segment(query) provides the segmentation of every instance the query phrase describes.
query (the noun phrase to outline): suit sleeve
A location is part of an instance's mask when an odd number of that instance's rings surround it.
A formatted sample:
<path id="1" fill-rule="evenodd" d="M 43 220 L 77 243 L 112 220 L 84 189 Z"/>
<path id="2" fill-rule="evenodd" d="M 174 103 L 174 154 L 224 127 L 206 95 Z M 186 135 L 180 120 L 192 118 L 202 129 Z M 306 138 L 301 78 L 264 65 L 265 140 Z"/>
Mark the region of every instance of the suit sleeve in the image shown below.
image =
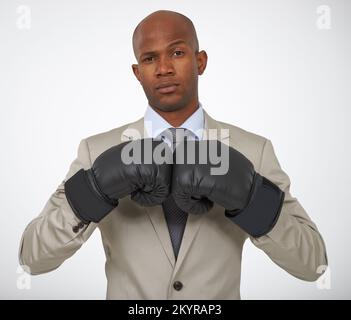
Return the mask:
<path id="1" fill-rule="evenodd" d="M 64 185 L 65 181 L 75 174 L 80 169 L 87 169 L 91 167 L 91 162 L 87 142 L 83 139 L 79 145 L 77 158 L 73 161 L 65 178 L 48 200 L 39 215 L 28 224 L 24 231 L 20 241 L 19 252 L 19 263 L 23 266 L 24 270 L 33 275 L 49 272 L 59 267 L 65 260 L 73 255 L 91 235 L 98 225 L 92 222 L 86 226 L 76 217 L 67 201 L 65 194 Z"/>
<path id="2" fill-rule="evenodd" d="M 285 196 L 280 215 L 275 225 L 271 231 L 260 237 L 256 237 L 249 236 L 253 244 L 264 251 L 275 263 L 294 276 L 300 279 L 308 281 L 314 281 L 318 279 L 321 274 L 320 266 L 327 266 L 328 261 L 325 244 L 321 235 L 316 225 L 310 218 L 297 199 L 290 194 L 290 180 L 287 174 L 281 168 L 273 148 L 271 141 L 266 140 L 263 150 L 259 173 L 277 185 L 281 190 L 285 192 Z"/>

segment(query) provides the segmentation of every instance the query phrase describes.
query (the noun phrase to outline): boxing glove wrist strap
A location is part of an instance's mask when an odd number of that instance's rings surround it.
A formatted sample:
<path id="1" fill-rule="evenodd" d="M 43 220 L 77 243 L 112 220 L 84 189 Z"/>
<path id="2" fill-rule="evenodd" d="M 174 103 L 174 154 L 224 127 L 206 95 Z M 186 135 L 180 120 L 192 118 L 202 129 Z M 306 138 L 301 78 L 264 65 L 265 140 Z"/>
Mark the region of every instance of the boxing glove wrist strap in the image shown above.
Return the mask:
<path id="1" fill-rule="evenodd" d="M 269 180 L 256 173 L 248 204 L 241 210 L 232 211 L 226 210 L 225 212 L 225 216 L 238 225 L 247 233 L 254 237 L 259 237 L 268 233 L 275 225 L 279 217 L 284 199 L 284 192 L 277 186 Z"/>
<path id="2" fill-rule="evenodd" d="M 65 192 L 67 200 L 75 215 L 83 222 L 87 224 L 92 221 L 97 223 L 114 208 L 118 205 L 118 201 L 113 201 L 104 197 L 102 193 L 98 189 L 90 169 L 88 170 L 81 169 L 78 172 L 65 182 Z"/>

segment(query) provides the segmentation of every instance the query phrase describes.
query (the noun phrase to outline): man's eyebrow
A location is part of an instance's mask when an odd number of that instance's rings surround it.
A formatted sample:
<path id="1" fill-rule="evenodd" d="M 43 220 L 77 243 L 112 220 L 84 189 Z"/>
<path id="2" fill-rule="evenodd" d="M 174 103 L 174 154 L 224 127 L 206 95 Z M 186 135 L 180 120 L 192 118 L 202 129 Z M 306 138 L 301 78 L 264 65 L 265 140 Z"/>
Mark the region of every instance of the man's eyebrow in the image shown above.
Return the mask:
<path id="1" fill-rule="evenodd" d="M 186 44 L 188 43 L 184 40 L 180 39 L 176 40 L 175 40 L 171 42 L 167 45 L 167 48 L 170 47 L 174 46 L 178 44 Z M 157 53 L 156 51 L 147 51 L 149 52 L 145 52 L 140 55 L 140 57 L 147 55 L 153 55 Z"/>
<path id="2" fill-rule="evenodd" d="M 177 39 L 179 40 L 171 41 L 173 42 L 169 43 L 167 47 L 169 47 L 173 46 L 177 44 L 182 44 L 180 43 L 186 44 L 186 41 L 181 39 Z"/>

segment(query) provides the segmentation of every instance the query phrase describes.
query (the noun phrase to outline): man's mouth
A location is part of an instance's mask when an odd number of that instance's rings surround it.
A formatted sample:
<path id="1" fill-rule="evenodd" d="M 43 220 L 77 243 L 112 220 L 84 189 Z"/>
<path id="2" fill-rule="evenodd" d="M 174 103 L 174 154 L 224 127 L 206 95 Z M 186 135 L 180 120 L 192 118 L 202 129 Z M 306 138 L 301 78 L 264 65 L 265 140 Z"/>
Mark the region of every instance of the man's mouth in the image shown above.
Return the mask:
<path id="1" fill-rule="evenodd" d="M 172 93 L 175 92 L 179 84 L 175 83 L 162 83 L 157 86 L 156 85 L 156 90 L 161 93 L 164 94 Z"/>

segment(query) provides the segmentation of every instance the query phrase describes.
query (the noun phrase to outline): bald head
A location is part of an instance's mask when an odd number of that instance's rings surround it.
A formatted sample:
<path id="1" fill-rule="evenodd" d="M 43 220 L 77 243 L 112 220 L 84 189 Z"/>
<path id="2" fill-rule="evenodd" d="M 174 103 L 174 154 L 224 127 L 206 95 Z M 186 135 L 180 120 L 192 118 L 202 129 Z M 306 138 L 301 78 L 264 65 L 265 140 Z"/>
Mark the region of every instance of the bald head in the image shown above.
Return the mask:
<path id="1" fill-rule="evenodd" d="M 191 20 L 185 16 L 176 12 L 164 10 L 160 10 L 152 13 L 143 19 L 136 27 L 133 34 L 133 48 L 137 63 L 132 65 L 132 69 L 135 76 L 142 86 L 150 106 L 157 112 L 162 115 L 167 122 L 176 127 L 185 121 L 198 107 L 198 76 L 204 72 L 207 62 L 207 53 L 203 50 L 199 51 L 199 45 L 195 29 Z"/>
<path id="2" fill-rule="evenodd" d="M 191 20 L 187 17 L 177 12 L 165 10 L 160 10 L 152 13 L 146 17 L 138 24 L 133 33 L 133 49 L 136 59 L 138 60 L 140 49 L 148 40 L 149 37 L 154 37 L 158 34 L 178 34 L 180 38 L 184 38 L 191 46 L 196 54 L 199 50 L 199 45 L 195 28 Z"/>

